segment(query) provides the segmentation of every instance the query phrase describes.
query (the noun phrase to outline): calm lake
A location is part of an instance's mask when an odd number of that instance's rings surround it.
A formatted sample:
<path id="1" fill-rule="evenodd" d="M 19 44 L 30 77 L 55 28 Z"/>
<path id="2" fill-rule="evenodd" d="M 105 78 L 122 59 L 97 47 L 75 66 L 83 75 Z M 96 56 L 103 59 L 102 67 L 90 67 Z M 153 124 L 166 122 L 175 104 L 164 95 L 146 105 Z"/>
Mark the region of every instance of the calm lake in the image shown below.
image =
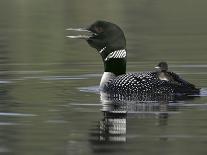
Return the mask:
<path id="1" fill-rule="evenodd" d="M 98 154 L 123 155 L 127 154 L 132 155 L 138 154 L 143 155 L 207 155 L 207 47 L 207 1 L 201 0 L 112 0 L 96 0 L 87 1 L 79 0 L 0 0 L 0 135 L 0 154 L 29 155 L 94 155 Z M 128 59 L 127 72 L 152 71 L 159 61 L 167 61 L 170 70 L 175 72 L 188 81 L 201 88 L 201 95 L 167 102 L 160 101 L 156 102 L 132 101 L 127 103 L 113 104 L 109 101 L 105 101 L 98 91 L 98 87 L 103 70 L 103 64 L 98 53 L 82 40 L 72 40 L 65 37 L 70 34 L 65 28 L 85 27 L 97 20 L 106 20 L 115 23 L 121 27 L 125 33 L 127 41 Z"/>

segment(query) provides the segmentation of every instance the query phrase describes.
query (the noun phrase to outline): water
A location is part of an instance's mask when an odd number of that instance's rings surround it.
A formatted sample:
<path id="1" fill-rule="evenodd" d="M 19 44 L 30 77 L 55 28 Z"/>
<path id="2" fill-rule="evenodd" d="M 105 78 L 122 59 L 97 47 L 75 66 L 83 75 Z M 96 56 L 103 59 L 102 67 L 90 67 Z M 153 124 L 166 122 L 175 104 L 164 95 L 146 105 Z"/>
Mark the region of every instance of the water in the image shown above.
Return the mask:
<path id="1" fill-rule="evenodd" d="M 181 0 L 168 1 L 156 0 L 136 0 L 126 1 L 122 0 L 102 1 L 61 0 L 57 1 L 45 0 L 0 0 L 0 7 L 0 129 L 0 154 L 35 154 L 62 154 L 66 155 L 117 154 L 162 154 L 183 155 L 206 154 L 207 132 L 206 114 L 207 106 L 207 57 L 206 2 L 201 0 L 193 1 Z M 128 72 L 143 71 L 149 71 L 160 61 L 167 61 L 170 69 L 202 89 L 200 97 L 191 97 L 191 99 L 182 99 L 171 101 L 145 102 L 134 101 L 118 104 L 109 104 L 113 101 L 108 100 L 98 93 L 98 86 L 103 69 L 101 59 L 96 51 L 88 46 L 86 42 L 82 41 L 69 40 L 64 36 L 68 35 L 65 29 L 69 27 L 84 27 L 98 19 L 102 19 L 114 22 L 121 26 L 126 34 L 128 54 Z"/>

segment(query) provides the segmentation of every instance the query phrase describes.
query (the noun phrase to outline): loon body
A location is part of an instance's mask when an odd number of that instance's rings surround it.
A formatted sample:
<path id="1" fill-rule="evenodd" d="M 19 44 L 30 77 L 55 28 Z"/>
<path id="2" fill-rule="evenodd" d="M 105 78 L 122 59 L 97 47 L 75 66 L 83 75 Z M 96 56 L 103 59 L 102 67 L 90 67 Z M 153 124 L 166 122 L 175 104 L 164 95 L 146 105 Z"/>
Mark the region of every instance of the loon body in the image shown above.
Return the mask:
<path id="1" fill-rule="evenodd" d="M 154 93 L 165 93 L 178 94 L 176 93 L 192 94 L 199 93 L 199 89 L 195 88 L 195 86 L 186 81 L 182 79 L 177 75 L 166 70 L 164 76 L 164 80 L 162 77 L 163 71 L 157 72 L 158 71 L 135 73 L 126 73 L 127 52 L 126 45 L 126 40 L 123 32 L 120 27 L 112 23 L 104 21 L 97 21 L 91 25 L 87 28 L 83 29 L 84 28 L 74 29 L 69 29 L 67 30 L 84 31 L 90 34 L 87 35 L 69 36 L 66 37 L 72 38 L 85 39 L 89 45 L 97 50 L 101 56 L 104 64 L 104 73 L 101 80 L 100 85 L 100 90 L 108 93 L 123 94 L 131 94 Z M 170 76 L 165 76 L 168 74 Z"/>

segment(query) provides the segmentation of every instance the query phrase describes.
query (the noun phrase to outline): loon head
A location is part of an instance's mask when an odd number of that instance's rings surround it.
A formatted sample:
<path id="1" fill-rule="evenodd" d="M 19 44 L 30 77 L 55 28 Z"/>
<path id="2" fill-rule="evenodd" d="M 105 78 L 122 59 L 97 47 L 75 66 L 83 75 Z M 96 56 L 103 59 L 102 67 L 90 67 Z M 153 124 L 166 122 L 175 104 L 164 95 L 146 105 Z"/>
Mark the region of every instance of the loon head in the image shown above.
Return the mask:
<path id="1" fill-rule="evenodd" d="M 120 27 L 115 24 L 105 21 L 96 21 L 87 28 L 81 28 L 75 29 L 71 28 L 66 30 L 83 31 L 89 33 L 90 33 L 90 35 L 86 35 L 68 36 L 66 36 L 70 38 L 81 39 L 85 39 L 89 45 L 97 50 L 100 54 L 104 63 L 104 71 L 107 72 L 111 72 L 115 74 L 116 75 L 125 74 L 126 70 L 126 58 L 127 54 L 126 47 L 126 40 L 123 32 Z"/>
<path id="2" fill-rule="evenodd" d="M 168 64 L 165 62 L 159 62 L 159 64 L 155 67 L 158 71 L 163 72 L 169 71 L 168 70 Z"/>
<path id="3" fill-rule="evenodd" d="M 120 27 L 112 23 L 104 21 L 97 21 L 90 26 L 89 26 L 88 30 L 96 34 L 91 37 L 87 39 L 87 41 L 91 47 L 95 48 L 99 51 L 106 47 L 109 51 L 113 51 L 126 48 L 126 40 L 123 32 Z"/>

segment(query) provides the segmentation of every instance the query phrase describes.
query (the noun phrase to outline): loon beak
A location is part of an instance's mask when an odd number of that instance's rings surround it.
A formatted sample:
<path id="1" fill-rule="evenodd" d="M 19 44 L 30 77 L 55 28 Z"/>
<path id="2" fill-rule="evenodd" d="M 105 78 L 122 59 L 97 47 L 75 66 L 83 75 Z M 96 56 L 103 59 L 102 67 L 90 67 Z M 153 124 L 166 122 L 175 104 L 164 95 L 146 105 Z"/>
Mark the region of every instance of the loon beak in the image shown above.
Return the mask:
<path id="1" fill-rule="evenodd" d="M 94 36 L 94 35 L 98 35 L 97 34 L 87 29 L 83 28 L 69 28 L 65 30 L 71 31 L 82 32 L 87 33 L 88 34 L 82 34 L 84 35 L 78 34 L 80 35 L 75 35 L 65 36 L 72 39 L 86 39 L 86 40 Z"/>

